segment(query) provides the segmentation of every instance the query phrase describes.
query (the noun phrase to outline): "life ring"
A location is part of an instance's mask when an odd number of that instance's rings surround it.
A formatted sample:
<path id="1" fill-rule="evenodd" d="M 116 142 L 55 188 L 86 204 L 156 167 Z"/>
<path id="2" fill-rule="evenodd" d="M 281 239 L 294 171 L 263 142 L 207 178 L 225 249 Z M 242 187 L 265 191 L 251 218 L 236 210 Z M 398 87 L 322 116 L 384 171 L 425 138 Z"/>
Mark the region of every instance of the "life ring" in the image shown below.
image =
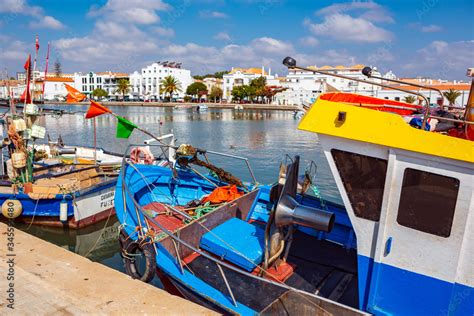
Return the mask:
<path id="1" fill-rule="evenodd" d="M 122 248 L 122 253 L 125 272 L 133 278 L 148 283 L 154 278 L 156 271 L 156 255 L 155 250 L 152 244 L 148 243 L 140 243 L 140 241 L 125 242 L 125 248 Z M 145 265 L 144 269 L 139 267 L 137 263 L 138 257 L 145 260 Z"/>
<path id="2" fill-rule="evenodd" d="M 135 147 L 131 152 L 130 157 L 130 161 L 135 164 L 145 164 L 149 165 L 153 163 L 154 159 L 153 155 L 149 149 L 144 147 Z M 140 157 L 143 156 L 143 158 Z"/>

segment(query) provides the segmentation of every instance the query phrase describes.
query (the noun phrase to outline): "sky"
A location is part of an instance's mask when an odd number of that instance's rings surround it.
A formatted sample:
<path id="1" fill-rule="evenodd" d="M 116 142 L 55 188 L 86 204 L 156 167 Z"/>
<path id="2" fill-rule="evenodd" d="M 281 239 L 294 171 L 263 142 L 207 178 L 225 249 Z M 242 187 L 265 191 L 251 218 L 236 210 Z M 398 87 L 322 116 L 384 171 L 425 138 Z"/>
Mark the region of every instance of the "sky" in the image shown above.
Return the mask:
<path id="1" fill-rule="evenodd" d="M 280 62 L 286 56 L 293 56 L 301 66 L 347 65 L 362 64 L 376 66 L 381 72 L 392 71 L 399 77 L 421 76 L 446 79 L 466 80 L 466 69 L 474 66 L 474 0 L 371 1 L 257 0 L 155 0 L 123 0 L 81 1 L 63 0 L 40 1 L 28 0 L 0 0 L 0 76 L 14 76 L 17 71 L 21 71 L 28 53 L 34 54 L 35 35 L 39 36 L 40 47 L 38 62 L 39 69 L 44 69 L 47 43 L 51 43 L 50 65 L 59 59 L 64 73 L 98 71 L 133 72 L 155 61 L 175 61 L 183 63 L 183 67 L 191 70 L 193 75 L 211 73 L 236 67 L 272 67 L 272 73 L 284 76 L 287 72 Z"/>

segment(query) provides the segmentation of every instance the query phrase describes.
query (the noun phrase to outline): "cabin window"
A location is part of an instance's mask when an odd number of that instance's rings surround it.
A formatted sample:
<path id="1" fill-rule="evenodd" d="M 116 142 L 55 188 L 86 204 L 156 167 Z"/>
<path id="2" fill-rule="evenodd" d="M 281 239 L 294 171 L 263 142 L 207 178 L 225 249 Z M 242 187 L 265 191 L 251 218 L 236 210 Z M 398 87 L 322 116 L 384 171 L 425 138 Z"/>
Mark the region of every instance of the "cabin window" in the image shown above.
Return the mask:
<path id="1" fill-rule="evenodd" d="M 387 160 L 366 156 L 334 149 L 331 152 L 349 199 L 352 207 L 356 216 L 373 221 L 379 221 L 380 217 L 387 167 Z"/>
<path id="2" fill-rule="evenodd" d="M 450 236 L 453 219 L 459 188 L 459 180 L 455 178 L 440 175 L 423 171 L 409 168 L 405 169 L 397 217 L 397 221 L 400 225 L 428 233 L 443 237 L 448 237 Z"/>

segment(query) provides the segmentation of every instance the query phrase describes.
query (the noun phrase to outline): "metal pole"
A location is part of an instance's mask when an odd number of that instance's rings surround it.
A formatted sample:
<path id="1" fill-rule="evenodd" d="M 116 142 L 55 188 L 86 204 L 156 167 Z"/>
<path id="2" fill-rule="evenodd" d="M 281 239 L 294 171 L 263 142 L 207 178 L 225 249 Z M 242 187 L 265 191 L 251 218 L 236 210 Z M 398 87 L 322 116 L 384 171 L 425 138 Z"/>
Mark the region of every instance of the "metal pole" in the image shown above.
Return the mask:
<path id="1" fill-rule="evenodd" d="M 96 119 L 94 116 L 93 121 L 93 130 L 94 136 L 93 134 L 94 151 L 94 164 L 97 165 L 97 141 L 96 124 Z"/>

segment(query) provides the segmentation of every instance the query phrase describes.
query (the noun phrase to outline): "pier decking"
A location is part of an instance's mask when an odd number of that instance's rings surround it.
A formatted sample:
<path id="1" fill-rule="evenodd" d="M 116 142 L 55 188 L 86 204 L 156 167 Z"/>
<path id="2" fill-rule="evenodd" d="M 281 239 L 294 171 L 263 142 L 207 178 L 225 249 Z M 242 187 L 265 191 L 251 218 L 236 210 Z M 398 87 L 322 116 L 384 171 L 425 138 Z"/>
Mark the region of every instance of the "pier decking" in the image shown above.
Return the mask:
<path id="1" fill-rule="evenodd" d="M 66 250 L 16 229 L 13 238 L 13 248 L 7 245 L 9 236 L 7 232 L 8 226 L 0 222 L 0 314 L 68 315 L 89 314 L 188 314 L 211 315 L 215 313 L 193 303 L 172 295 L 154 286 L 135 280 L 124 274 Z M 12 301 L 14 309 L 7 307 Z M 13 287 L 14 296 L 8 292 Z M 9 297 L 14 299 L 9 301 Z"/>

